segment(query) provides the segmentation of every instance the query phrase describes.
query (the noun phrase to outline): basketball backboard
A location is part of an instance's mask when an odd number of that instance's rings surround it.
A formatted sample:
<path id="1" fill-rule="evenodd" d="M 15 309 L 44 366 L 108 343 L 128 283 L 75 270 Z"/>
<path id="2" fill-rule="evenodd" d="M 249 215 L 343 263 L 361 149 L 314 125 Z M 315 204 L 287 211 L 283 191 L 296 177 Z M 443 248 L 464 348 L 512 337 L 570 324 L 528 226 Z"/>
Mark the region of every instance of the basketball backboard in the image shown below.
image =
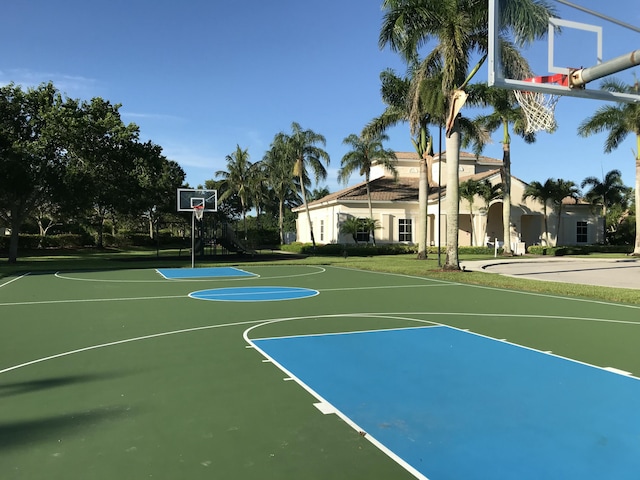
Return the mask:
<path id="1" fill-rule="evenodd" d="M 489 72 L 488 85 L 519 91 L 537 92 L 553 95 L 561 95 L 629 103 L 640 103 L 640 94 L 610 92 L 599 89 L 596 80 L 621 72 L 626 72 L 640 64 L 640 50 L 633 51 L 634 46 L 640 46 L 640 28 L 615 19 L 615 13 L 605 15 L 564 0 L 555 0 L 565 6 L 558 9 L 559 17 L 550 18 L 546 42 L 538 42 L 522 53 L 534 71 L 533 79 L 511 78 L 505 74 L 501 61 L 500 19 L 502 0 L 489 0 L 489 41 L 488 62 Z M 616 2 L 597 4 L 608 10 L 616 9 Z M 630 74 L 627 83 L 634 83 Z M 624 10 L 620 10 L 620 15 L 624 15 Z"/>
<path id="2" fill-rule="evenodd" d="M 204 207 L 204 212 L 217 212 L 217 190 L 201 189 L 193 189 L 181 188 L 177 190 L 177 211 L 182 212 L 193 212 L 194 208 L 200 206 Z"/>

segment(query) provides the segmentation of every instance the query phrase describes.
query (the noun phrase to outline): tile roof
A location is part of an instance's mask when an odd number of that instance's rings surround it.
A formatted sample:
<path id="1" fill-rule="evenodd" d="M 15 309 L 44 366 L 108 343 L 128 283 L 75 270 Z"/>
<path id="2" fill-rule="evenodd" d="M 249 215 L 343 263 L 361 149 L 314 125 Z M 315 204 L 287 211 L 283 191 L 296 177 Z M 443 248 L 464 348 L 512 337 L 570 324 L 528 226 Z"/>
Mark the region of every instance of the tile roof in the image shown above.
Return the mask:
<path id="1" fill-rule="evenodd" d="M 400 177 L 397 181 L 390 177 L 380 177 L 369 182 L 371 197 L 373 202 L 418 202 L 419 178 Z M 320 199 L 309 203 L 309 207 L 317 206 L 329 203 L 352 201 L 367 201 L 366 182 L 362 182 L 358 184 L 328 195 Z M 480 180 L 487 178 L 499 173 L 499 170 L 491 170 L 489 171 L 461 178 L 461 182 L 469 179 Z M 438 198 L 438 191 L 429 194 L 429 199 L 433 200 Z M 442 195 L 446 194 L 446 188 L 444 185 L 441 189 Z M 432 189 L 437 187 L 437 185 L 432 185 Z M 293 210 L 297 211 L 300 206 Z"/>

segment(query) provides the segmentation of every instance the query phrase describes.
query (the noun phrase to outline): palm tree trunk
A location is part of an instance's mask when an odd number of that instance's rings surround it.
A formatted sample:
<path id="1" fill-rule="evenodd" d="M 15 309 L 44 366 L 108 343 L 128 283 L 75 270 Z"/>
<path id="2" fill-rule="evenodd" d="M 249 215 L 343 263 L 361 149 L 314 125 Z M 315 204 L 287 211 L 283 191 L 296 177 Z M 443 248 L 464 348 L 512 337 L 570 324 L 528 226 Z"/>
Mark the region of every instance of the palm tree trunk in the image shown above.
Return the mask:
<path id="1" fill-rule="evenodd" d="M 511 176 L 510 169 L 511 165 L 510 154 L 510 142 L 503 142 L 503 165 L 501 171 L 502 178 L 503 204 L 502 218 L 503 222 L 503 256 L 513 256 L 513 252 L 511 248 L 511 232 L 510 228 L 511 222 Z"/>
<path id="2" fill-rule="evenodd" d="M 640 208 L 640 135 L 637 135 L 637 142 L 636 167 L 635 188 L 636 222 L 636 228 L 635 245 L 633 253 L 634 256 L 640 256 L 640 216 L 639 212 Z"/>
<path id="3" fill-rule="evenodd" d="M 417 225 L 418 250 L 418 254 L 417 258 L 420 260 L 427 259 L 427 247 L 426 243 L 427 237 L 427 214 L 428 180 L 428 175 L 426 161 L 424 158 L 420 158 L 420 165 L 419 190 L 419 213 Z"/>
<path id="4" fill-rule="evenodd" d="M 473 202 L 471 201 L 469 202 L 470 214 L 469 212 L 470 220 L 470 232 L 471 236 L 470 243 L 471 246 L 475 246 L 474 241 L 475 236 L 474 233 L 474 223 L 473 206 Z"/>
<path id="5" fill-rule="evenodd" d="M 555 245 L 553 246 L 558 246 L 560 234 L 561 218 L 562 211 L 562 207 L 561 204 L 557 212 L 558 216 L 558 217 L 556 225 L 556 238 Z"/>
<path id="6" fill-rule="evenodd" d="M 543 207 L 544 226 L 545 234 L 545 240 L 546 246 L 551 246 L 550 243 L 549 231 L 548 226 L 548 219 L 546 202 Z"/>
<path id="7" fill-rule="evenodd" d="M 306 190 L 304 185 L 304 181 L 302 175 L 299 175 L 301 194 L 306 213 L 307 218 L 310 231 L 310 236 L 312 243 L 314 252 L 316 247 L 312 223 L 306 195 Z"/>
<path id="8" fill-rule="evenodd" d="M 284 207 L 284 198 L 280 198 L 279 201 L 279 217 L 278 221 L 280 237 L 281 244 L 285 243 L 283 227 Z"/>
<path id="9" fill-rule="evenodd" d="M 370 188 L 369 181 L 370 183 L 370 177 L 368 172 L 366 175 L 366 188 L 368 203 L 369 213 L 369 217 L 372 221 L 373 223 L 373 214 L 371 197 Z M 373 241 L 373 245 L 376 246 L 375 235 L 374 231 L 372 228 L 369 232 Z"/>
<path id="10" fill-rule="evenodd" d="M 445 141 L 447 156 L 447 182 L 446 187 L 447 209 L 447 220 L 446 257 L 444 269 L 453 270 L 459 270 L 458 247 L 459 223 L 459 165 L 460 143 L 460 131 L 459 122 L 456 116 L 453 122 L 450 132 Z"/>

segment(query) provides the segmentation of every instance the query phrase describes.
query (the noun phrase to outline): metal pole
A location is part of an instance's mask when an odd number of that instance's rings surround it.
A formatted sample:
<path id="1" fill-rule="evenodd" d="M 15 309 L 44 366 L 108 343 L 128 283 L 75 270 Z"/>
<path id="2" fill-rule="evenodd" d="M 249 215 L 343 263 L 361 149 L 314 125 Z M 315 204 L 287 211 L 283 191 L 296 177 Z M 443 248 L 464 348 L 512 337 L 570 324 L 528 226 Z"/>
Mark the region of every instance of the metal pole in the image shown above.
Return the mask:
<path id="1" fill-rule="evenodd" d="M 191 268 L 195 268 L 195 211 L 192 211 L 191 235 L 192 236 L 191 255 L 192 259 L 191 264 Z"/>
<path id="2" fill-rule="evenodd" d="M 438 266 L 441 267 L 441 183 L 442 161 L 442 124 L 439 127 L 439 163 L 438 186 L 438 240 L 437 244 L 438 248 Z"/>
<path id="3" fill-rule="evenodd" d="M 595 66 L 585 68 L 574 71 L 569 76 L 569 83 L 571 87 L 582 87 L 587 83 L 598 79 L 627 69 L 640 64 L 640 50 L 636 50 Z"/>

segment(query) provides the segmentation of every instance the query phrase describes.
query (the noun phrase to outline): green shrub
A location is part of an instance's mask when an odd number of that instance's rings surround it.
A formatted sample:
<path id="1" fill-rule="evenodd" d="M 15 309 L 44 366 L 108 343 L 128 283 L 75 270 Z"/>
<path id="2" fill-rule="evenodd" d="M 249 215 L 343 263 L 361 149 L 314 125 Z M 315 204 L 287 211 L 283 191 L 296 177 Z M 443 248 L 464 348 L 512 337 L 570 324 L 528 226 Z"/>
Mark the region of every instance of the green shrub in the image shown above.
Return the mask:
<path id="1" fill-rule="evenodd" d="M 591 253 L 630 253 L 633 251 L 633 247 L 626 245 L 595 245 L 573 246 L 564 246 L 552 247 L 536 245 L 528 247 L 527 252 L 534 255 L 560 256 L 569 255 L 587 255 Z"/>

